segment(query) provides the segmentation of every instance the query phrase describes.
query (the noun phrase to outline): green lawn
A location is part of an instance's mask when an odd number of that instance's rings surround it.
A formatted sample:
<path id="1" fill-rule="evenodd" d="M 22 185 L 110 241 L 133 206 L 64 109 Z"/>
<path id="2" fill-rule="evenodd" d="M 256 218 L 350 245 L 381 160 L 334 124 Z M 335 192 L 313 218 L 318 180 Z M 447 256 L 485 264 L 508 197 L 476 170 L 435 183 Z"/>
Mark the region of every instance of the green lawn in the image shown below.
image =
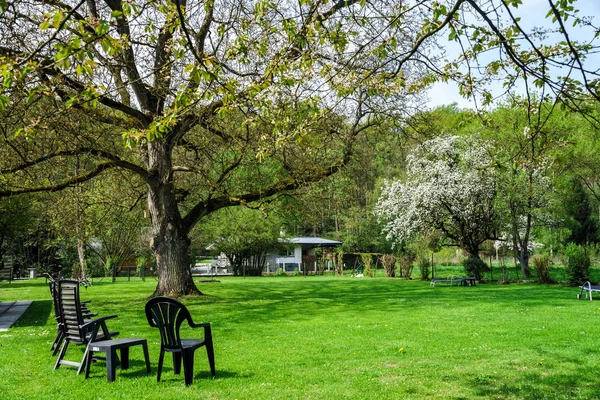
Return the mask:
<path id="1" fill-rule="evenodd" d="M 69 367 L 52 370 L 55 360 L 49 349 L 55 333 L 48 288 L 42 279 L 0 284 L 0 301 L 36 300 L 14 328 L 0 335 L 0 399 L 197 399 L 292 399 L 509 398 L 600 398 L 600 379 L 598 370 L 600 334 L 600 302 L 577 300 L 575 288 L 529 284 L 484 284 L 473 287 L 429 286 L 428 282 L 384 278 L 294 277 L 265 277 L 261 278 L 221 278 L 221 283 L 198 283 L 205 296 L 184 299 L 196 320 L 212 321 L 218 378 L 211 380 L 205 350 L 197 350 L 194 385 L 185 388 L 182 376 L 174 376 L 170 358 L 166 359 L 162 382 L 157 383 L 155 374 L 159 347 L 158 332 L 147 327 L 142 307 L 156 284 L 154 280 L 110 283 L 105 281 L 82 291 L 82 298 L 92 300 L 91 308 L 102 315 L 118 314 L 120 318 L 110 321 L 110 329 L 121 331 L 121 337 L 145 337 L 149 339 L 152 375 L 145 375 L 140 348 L 132 348 L 132 369 L 118 372 L 116 382 L 107 384 L 103 362 L 92 366 L 91 379 L 85 380 Z M 83 350 L 74 346 L 69 355 L 79 357 Z M 202 331 L 188 331 L 189 337 Z"/>

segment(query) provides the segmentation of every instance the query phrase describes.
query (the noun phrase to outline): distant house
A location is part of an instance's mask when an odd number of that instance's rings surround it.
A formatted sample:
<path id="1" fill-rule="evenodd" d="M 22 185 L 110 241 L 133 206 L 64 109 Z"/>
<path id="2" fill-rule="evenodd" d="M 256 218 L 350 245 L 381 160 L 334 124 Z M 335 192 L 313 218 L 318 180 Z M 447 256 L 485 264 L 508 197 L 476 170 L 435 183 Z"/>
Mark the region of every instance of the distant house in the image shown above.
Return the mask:
<path id="1" fill-rule="evenodd" d="M 296 237 L 287 239 L 281 239 L 282 242 L 290 244 L 290 249 L 282 251 L 280 250 L 269 254 L 267 262 L 267 272 L 275 272 L 279 270 L 290 272 L 297 270 L 304 273 L 309 272 L 316 272 L 317 268 L 316 248 L 334 248 L 342 245 L 342 242 L 316 237 Z"/>

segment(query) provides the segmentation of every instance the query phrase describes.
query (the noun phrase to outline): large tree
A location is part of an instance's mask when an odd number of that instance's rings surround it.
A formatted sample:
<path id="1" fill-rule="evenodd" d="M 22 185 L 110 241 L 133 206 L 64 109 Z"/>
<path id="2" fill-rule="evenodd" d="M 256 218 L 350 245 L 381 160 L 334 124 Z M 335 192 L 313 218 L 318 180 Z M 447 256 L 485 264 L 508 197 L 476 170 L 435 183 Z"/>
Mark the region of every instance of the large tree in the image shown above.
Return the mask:
<path id="1" fill-rule="evenodd" d="M 505 218 L 504 224 L 505 236 L 511 242 L 515 257 L 518 262 L 525 277 L 531 277 L 529 262 L 532 246 L 533 229 L 548 219 L 547 210 L 550 204 L 553 182 L 553 175 L 556 170 L 556 159 L 566 143 L 570 128 L 565 122 L 571 114 L 555 108 L 555 104 L 550 102 L 539 103 L 537 112 L 533 115 L 526 112 L 528 104 L 520 100 L 498 108 L 487 116 L 483 128 L 486 135 L 495 145 L 494 155 L 498 189 L 498 206 Z"/>
<path id="2" fill-rule="evenodd" d="M 420 79 L 419 66 L 412 60 L 427 52 L 416 32 L 424 10 L 391 3 L 347 1 L 334 2 L 202 1 L 134 1 L 102 0 L 75 1 L 38 0 L 0 3 L 2 93 L 0 99 L 7 126 L 12 117 L 12 128 L 5 129 L 1 173 L 7 177 L 0 195 L 59 190 L 102 175 L 107 169 L 121 169 L 145 182 L 152 234 L 151 246 L 156 256 L 159 279 L 155 294 L 180 295 L 198 293 L 187 271 L 190 230 L 205 216 L 220 208 L 264 199 L 336 172 L 350 156 L 353 140 L 372 123 L 375 107 L 403 104 L 407 88 Z M 76 157 L 80 168 L 72 168 Z M 126 149 L 118 143 L 124 138 Z"/>
<path id="3" fill-rule="evenodd" d="M 552 90 L 554 95 L 576 106 L 575 99 L 588 95 L 597 100 L 595 72 L 585 69 L 585 55 L 595 49 L 594 43 L 578 43 L 570 38 L 564 24 L 568 17 L 579 27 L 594 29 L 586 19 L 579 18 L 570 1 L 549 1 L 549 14 L 565 39 L 553 47 L 539 42 L 539 31 L 526 31 L 515 12 L 521 0 L 466 0 L 394 2 L 369 0 L 274 2 L 266 0 L 145 1 L 97 0 L 0 0 L 0 45 L 1 107 L 10 112 L 46 101 L 37 113 L 27 113 L 16 133 L 49 145 L 46 149 L 23 143 L 25 151 L 8 134 L 0 173 L 18 175 L 0 190 L 1 195 L 60 189 L 116 168 L 132 173 L 145 182 L 152 229 L 152 246 L 157 258 L 159 278 L 156 294 L 198 293 L 187 272 L 188 233 L 200 219 L 216 209 L 266 198 L 335 172 L 348 157 L 353 140 L 370 122 L 369 115 L 407 108 L 391 100 L 408 91 L 417 91 L 437 79 L 456 79 L 464 96 L 482 92 L 484 101 L 490 102 L 493 96 L 479 86 L 502 73 L 510 87 L 518 79 Z M 47 130 L 47 119 L 77 110 L 89 120 L 84 128 L 105 134 L 68 139 L 60 130 Z M 426 46 L 441 35 L 461 43 L 462 56 L 442 67 Z M 251 163 L 251 151 L 272 170 L 275 163 L 279 170 L 262 180 L 261 165 L 255 162 L 242 187 L 227 184 L 239 166 Z M 75 156 L 85 158 L 86 166 L 75 174 L 63 159 Z M 479 64 L 480 55 L 498 50 L 498 59 Z M 347 117 L 342 123 L 332 124 L 326 118 L 333 113 Z M 35 180 L 36 169 L 60 171 Z M 566 69 L 565 78 L 558 78 L 549 67 Z M 124 151 L 115 144 L 122 135 L 130 150 Z M 575 81 L 571 70 L 583 72 L 581 82 Z M 424 80 L 419 72 L 425 66 L 432 73 Z M 294 154 L 309 162 L 299 167 Z M 296 150 L 287 151 L 290 142 Z"/>

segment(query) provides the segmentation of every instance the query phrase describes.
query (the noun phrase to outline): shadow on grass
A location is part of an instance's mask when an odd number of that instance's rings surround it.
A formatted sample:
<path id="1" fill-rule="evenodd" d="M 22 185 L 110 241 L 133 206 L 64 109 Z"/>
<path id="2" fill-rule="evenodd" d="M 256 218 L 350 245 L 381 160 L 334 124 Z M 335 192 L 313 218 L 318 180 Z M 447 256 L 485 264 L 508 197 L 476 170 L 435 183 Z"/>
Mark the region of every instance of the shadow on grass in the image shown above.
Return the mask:
<path id="1" fill-rule="evenodd" d="M 48 289 L 48 281 L 43 278 L 37 278 L 35 279 L 23 280 L 19 280 L 10 282 L 6 281 L 0 281 L 0 289 L 19 288 L 35 287 L 46 286 Z"/>
<path id="2" fill-rule="evenodd" d="M 489 375 L 481 375 L 468 381 L 477 395 L 489 398 L 500 398 L 515 397 L 521 399 L 560 398 L 600 398 L 600 389 L 596 372 L 592 369 L 580 367 L 573 369 L 570 373 L 560 372 L 554 373 L 551 369 L 542 371 L 529 371 L 523 372 L 520 378 L 509 381 L 503 380 L 499 382 Z"/>
<path id="3" fill-rule="evenodd" d="M 42 326 L 46 325 L 51 314 L 53 305 L 51 300 L 36 300 L 32 302 L 32 303 L 21 317 L 17 321 L 14 325 L 14 327 L 21 327 Z"/>
<path id="4" fill-rule="evenodd" d="M 264 281 L 255 280 L 246 282 L 240 281 L 235 282 L 235 296 L 214 296 L 209 299 L 188 298 L 188 305 L 192 310 L 192 314 L 202 318 L 202 303 L 209 302 L 214 306 L 232 307 L 240 311 L 229 316 L 228 322 L 242 324 L 250 320 L 267 323 L 274 320 L 286 318 L 303 319 L 322 314 L 322 307 L 334 307 L 337 312 L 361 313 L 381 311 L 382 307 L 389 311 L 414 310 L 443 305 L 457 311 L 473 312 L 493 306 L 525 307 L 530 308 L 545 307 L 549 304 L 558 305 L 570 305 L 576 301 L 577 289 L 558 285 L 522 284 L 511 284 L 510 290 L 505 290 L 506 286 L 494 284 L 481 284 L 474 287 L 432 287 L 426 282 L 416 284 L 398 280 L 341 279 L 294 281 L 279 280 L 278 285 L 270 285 L 267 277 Z"/>

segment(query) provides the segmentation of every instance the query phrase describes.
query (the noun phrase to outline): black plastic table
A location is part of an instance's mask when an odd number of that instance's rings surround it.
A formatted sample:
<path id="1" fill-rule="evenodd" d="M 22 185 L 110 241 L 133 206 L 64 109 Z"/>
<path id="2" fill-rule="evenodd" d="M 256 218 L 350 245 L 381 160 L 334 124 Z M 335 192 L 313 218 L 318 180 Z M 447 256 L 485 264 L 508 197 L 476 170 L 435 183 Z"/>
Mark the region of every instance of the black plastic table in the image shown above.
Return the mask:
<path id="1" fill-rule="evenodd" d="M 100 352 L 104 352 L 106 357 L 106 363 L 107 379 L 109 383 L 115 381 L 116 367 L 119 363 L 123 371 L 129 368 L 129 349 L 134 346 L 141 345 L 143 348 L 147 374 L 151 372 L 147 343 L 146 339 L 136 338 L 121 338 L 115 339 L 89 343 L 89 350 L 86 368 L 85 378 L 87 379 L 89 375 L 90 364 L 91 364 L 93 353 Z M 117 354 L 117 350 L 120 350 L 120 362 Z"/>

